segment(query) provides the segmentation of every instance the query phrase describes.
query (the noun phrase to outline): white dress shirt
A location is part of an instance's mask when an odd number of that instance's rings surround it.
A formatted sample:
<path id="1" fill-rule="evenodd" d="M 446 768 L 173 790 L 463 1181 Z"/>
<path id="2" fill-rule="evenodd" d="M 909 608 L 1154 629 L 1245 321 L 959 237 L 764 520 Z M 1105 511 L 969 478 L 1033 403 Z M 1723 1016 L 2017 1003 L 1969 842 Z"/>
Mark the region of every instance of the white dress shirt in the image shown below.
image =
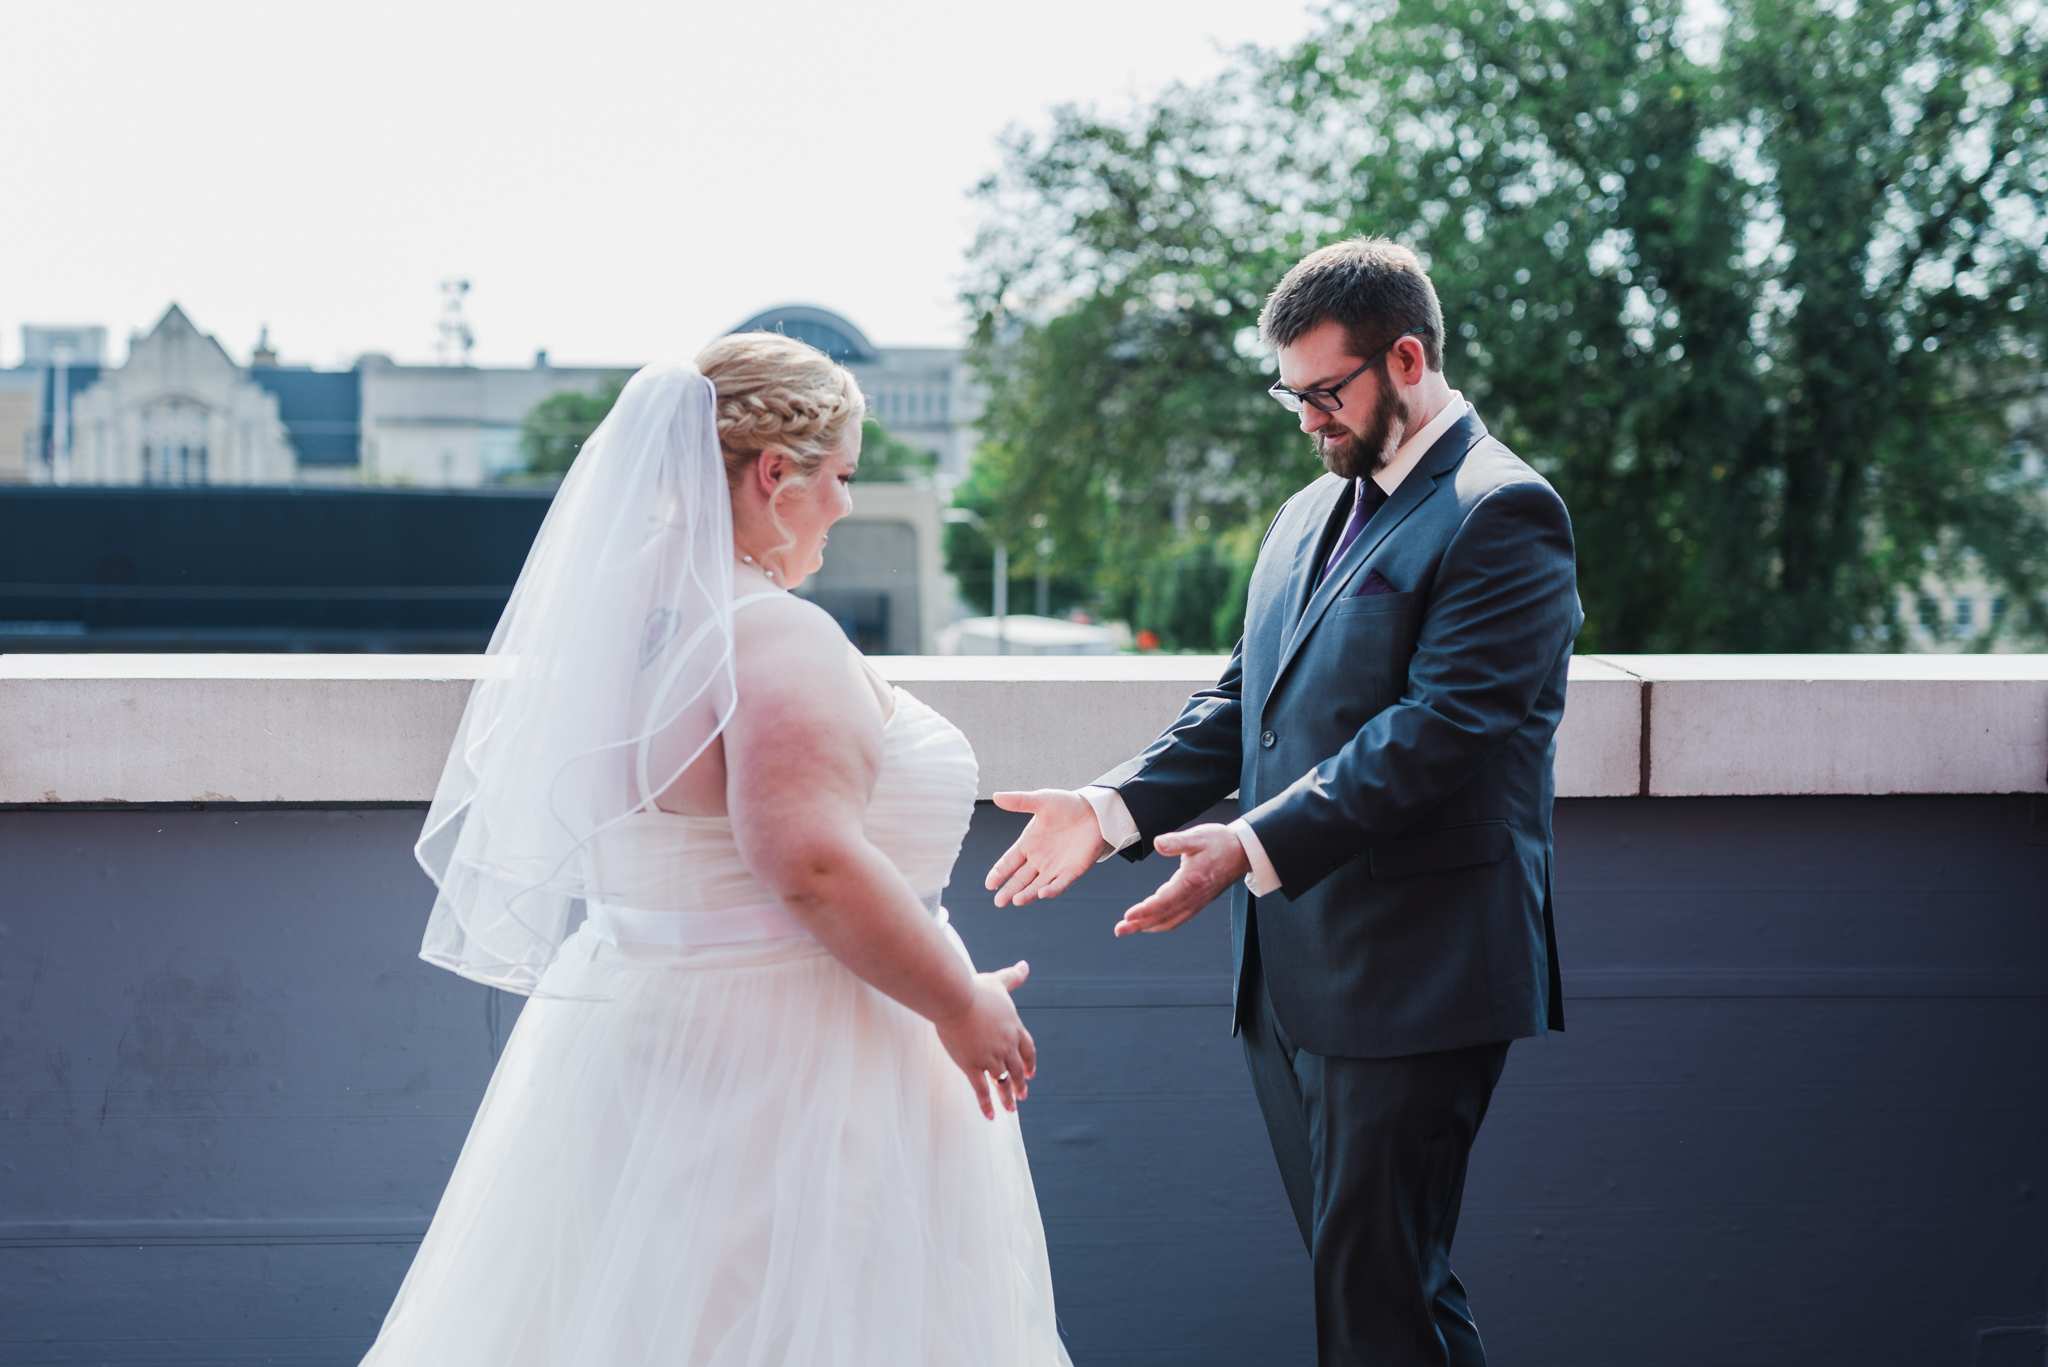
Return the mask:
<path id="1" fill-rule="evenodd" d="M 1385 467 L 1370 476 L 1390 498 L 1435 442 L 1470 409 L 1461 392 L 1453 390 L 1443 409 L 1428 424 L 1405 439 Z M 1141 835 L 1118 791 L 1107 787 L 1091 786 L 1079 790 L 1096 814 L 1102 838 L 1108 848 L 1098 856 L 1097 863 L 1136 842 Z M 1230 823 L 1228 829 L 1238 838 L 1251 869 L 1244 880 L 1254 895 L 1263 896 L 1279 890 L 1282 884 L 1250 823 L 1241 818 Z"/>

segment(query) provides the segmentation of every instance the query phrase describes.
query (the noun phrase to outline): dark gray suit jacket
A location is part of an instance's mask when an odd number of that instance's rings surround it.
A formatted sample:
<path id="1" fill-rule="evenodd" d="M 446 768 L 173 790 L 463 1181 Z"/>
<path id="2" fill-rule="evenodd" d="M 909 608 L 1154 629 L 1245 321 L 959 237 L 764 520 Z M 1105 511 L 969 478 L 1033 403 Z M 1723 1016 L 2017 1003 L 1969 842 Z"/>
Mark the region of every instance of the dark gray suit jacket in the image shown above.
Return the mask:
<path id="1" fill-rule="evenodd" d="M 1581 624 L 1569 516 L 1554 489 L 1468 413 L 1434 444 L 1311 595 L 1312 577 L 1348 512 L 1350 482 L 1326 475 L 1290 499 L 1269 529 L 1251 580 L 1244 636 L 1218 684 L 1195 695 L 1174 724 L 1140 756 L 1096 781 L 1118 790 L 1142 834 L 1125 855 L 1142 859 L 1156 836 L 1184 825 L 1237 788 L 1242 810 L 1281 879 L 1282 891 L 1253 899 L 1240 883 L 1232 904 L 1238 1022 L 1243 1020 L 1246 953 L 1258 954 L 1277 1016 L 1297 1047 L 1336 1057 L 1392 1057 L 1515 1039 L 1563 1028 L 1551 895 L 1554 733 L 1563 712 L 1570 645 Z M 1358 594 L 1372 570 L 1396 591 Z"/>

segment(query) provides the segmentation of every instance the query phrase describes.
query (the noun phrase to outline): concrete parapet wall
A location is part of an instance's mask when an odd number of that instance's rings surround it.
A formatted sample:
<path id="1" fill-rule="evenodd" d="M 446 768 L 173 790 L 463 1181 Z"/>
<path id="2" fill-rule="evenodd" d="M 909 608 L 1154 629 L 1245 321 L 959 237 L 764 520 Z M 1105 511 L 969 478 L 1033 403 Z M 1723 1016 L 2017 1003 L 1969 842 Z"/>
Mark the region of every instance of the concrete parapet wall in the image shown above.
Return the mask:
<path id="1" fill-rule="evenodd" d="M 2040 1352 L 2040 1291 L 2048 1276 L 2048 803 L 2048 783 L 2048 657 L 1613 657 L 1577 660 L 1559 747 L 1555 906 L 1569 1033 L 1516 1043 L 1473 1159 L 1456 1257 L 1495 1357 L 1531 1367 L 1985 1361 Z M 366 1349 L 426 1227 L 521 1004 L 415 958 L 433 890 L 409 852 L 480 657 L 0 656 L 0 1329 L 0 1362 L 23 1367 L 352 1366 Z M 1018 1000 L 1043 1062 L 1022 1117 L 1066 1334 L 1077 1362 L 1114 1367 L 1220 1367 L 1313 1359 L 1308 1270 L 1230 1027 L 1230 921 L 1214 907 L 1171 936 L 1112 937 L 1115 919 L 1169 872 L 1169 861 L 1108 861 L 1059 901 L 999 910 L 979 884 L 1022 820 L 981 803 L 945 902 L 978 963 L 1032 962 Z M 982 790 L 1082 782 L 1141 747 L 1223 663 L 1215 657 L 892 658 L 878 665 L 964 726 L 982 758 Z"/>
<path id="2" fill-rule="evenodd" d="M 1618 655 L 1575 659 L 1557 763 L 1559 797 L 1932 794 L 2048 792 L 2048 656 L 1664 656 Z M 0 655 L 0 803 L 159 802 L 420 802 L 430 799 L 465 699 L 483 659 L 475 656 Z M 982 762 L 981 797 L 1002 789 L 1081 784 L 1140 749 L 1174 716 L 1190 691 L 1215 681 L 1224 660 L 1210 656 L 879 657 L 879 669 L 953 719 L 966 731 Z"/>

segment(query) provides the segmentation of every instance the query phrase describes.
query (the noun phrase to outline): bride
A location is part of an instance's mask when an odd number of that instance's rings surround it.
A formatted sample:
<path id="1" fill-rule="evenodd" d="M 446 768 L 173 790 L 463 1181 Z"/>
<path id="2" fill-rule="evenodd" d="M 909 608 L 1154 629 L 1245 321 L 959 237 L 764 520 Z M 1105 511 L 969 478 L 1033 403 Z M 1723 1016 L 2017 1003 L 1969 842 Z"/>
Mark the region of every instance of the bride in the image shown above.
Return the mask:
<path id="1" fill-rule="evenodd" d="M 499 625 L 431 809 L 418 853 L 439 886 L 422 956 L 470 978 L 529 995 L 423 1244 L 366 1360 L 367 1367 L 539 1367 L 1063 1364 L 1040 1216 L 1014 1111 L 1036 1066 L 1033 1044 L 1009 998 L 1028 966 L 977 974 L 939 904 L 978 790 L 973 751 L 951 723 L 875 674 L 825 613 L 788 592 L 820 567 L 829 527 L 849 512 L 864 404 L 851 374 L 808 346 L 770 333 L 724 337 L 689 366 L 653 366 L 634 376 L 565 479 Z"/>

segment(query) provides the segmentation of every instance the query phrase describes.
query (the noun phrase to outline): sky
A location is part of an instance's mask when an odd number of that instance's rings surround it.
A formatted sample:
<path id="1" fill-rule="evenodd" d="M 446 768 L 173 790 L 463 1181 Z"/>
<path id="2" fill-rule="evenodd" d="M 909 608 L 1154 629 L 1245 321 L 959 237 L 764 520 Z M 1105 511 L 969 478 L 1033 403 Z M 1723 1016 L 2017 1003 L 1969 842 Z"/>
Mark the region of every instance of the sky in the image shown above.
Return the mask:
<path id="1" fill-rule="evenodd" d="M 466 278 L 477 364 L 526 365 L 542 347 L 556 364 L 611 364 L 683 355 L 769 305 L 805 301 L 841 311 L 880 345 L 955 345 L 964 333 L 957 292 L 977 214 L 969 192 L 996 164 L 1003 129 L 1039 126 L 1064 101 L 1117 110 L 1174 82 L 1208 78 L 1239 44 L 1295 42 L 1314 22 L 1302 0 L 1041 0 L 1001 6 L 934 0 L 718 4 L 360 1 L 347 5 L 153 0 L 149 3 L 7 5 L 0 64 L 10 123 L 0 235 L 0 366 L 20 363 L 22 323 L 105 324 L 114 359 L 174 301 L 242 361 L 264 326 L 284 362 L 343 367 L 365 350 L 418 362 L 434 359 L 443 279 Z"/>

